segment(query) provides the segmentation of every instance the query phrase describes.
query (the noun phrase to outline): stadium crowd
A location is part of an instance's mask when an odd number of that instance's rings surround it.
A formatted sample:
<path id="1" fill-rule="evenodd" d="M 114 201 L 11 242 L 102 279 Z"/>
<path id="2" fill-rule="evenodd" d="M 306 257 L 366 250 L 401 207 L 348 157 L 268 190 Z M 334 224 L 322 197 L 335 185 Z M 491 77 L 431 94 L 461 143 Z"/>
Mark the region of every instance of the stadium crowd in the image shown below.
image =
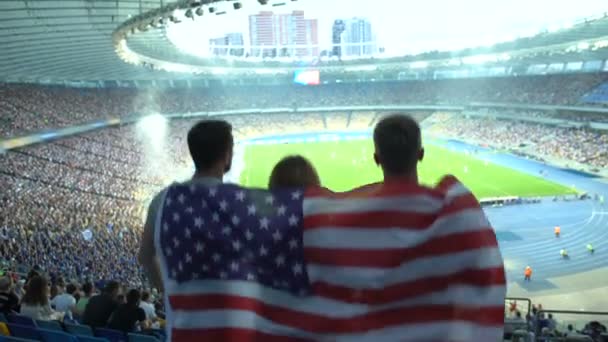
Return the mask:
<path id="1" fill-rule="evenodd" d="M 78 89 L 53 86 L 15 85 L 0 85 L 0 137 L 8 137 L 45 129 L 62 127 L 105 118 L 154 113 L 180 113 L 257 108 L 369 105 L 446 104 L 461 105 L 473 102 L 487 102 L 568 105 L 580 104 L 583 96 L 607 79 L 606 74 L 583 74 L 579 75 L 526 76 L 511 78 L 446 80 L 391 82 L 346 83 L 305 87 L 295 86 L 220 87 L 205 89 L 136 89 L 126 88 L 104 89 Z"/>
<path id="2" fill-rule="evenodd" d="M 442 136 L 463 139 L 504 149 L 522 149 L 534 155 L 572 161 L 602 169 L 608 168 L 608 132 L 595 130 L 584 127 L 579 128 L 571 127 L 554 126 L 530 122 L 494 119 L 485 117 L 467 117 L 460 115 L 447 115 L 435 123 L 430 131 L 434 134 Z"/>

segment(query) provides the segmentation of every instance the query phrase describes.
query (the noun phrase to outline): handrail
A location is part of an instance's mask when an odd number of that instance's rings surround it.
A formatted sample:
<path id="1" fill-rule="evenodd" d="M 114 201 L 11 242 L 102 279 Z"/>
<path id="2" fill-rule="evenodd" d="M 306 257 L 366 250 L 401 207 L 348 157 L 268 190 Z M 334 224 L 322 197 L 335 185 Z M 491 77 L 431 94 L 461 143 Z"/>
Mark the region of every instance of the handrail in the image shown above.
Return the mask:
<path id="1" fill-rule="evenodd" d="M 532 306 L 532 302 L 531 299 L 527 298 L 519 297 L 506 297 L 505 300 L 505 302 L 509 301 L 509 302 L 513 301 L 517 302 L 519 301 L 523 301 L 527 302 L 527 310 L 526 315 L 530 314 Z"/>
<path id="2" fill-rule="evenodd" d="M 540 318 L 540 316 L 546 313 L 553 314 L 561 314 L 576 315 L 599 316 L 608 316 L 608 312 L 589 311 L 571 310 L 557 310 L 545 309 L 541 309 L 536 314 L 537 318 Z M 536 327 L 536 331 L 535 332 L 536 336 L 539 336 L 540 332 L 540 327 L 537 323 Z"/>

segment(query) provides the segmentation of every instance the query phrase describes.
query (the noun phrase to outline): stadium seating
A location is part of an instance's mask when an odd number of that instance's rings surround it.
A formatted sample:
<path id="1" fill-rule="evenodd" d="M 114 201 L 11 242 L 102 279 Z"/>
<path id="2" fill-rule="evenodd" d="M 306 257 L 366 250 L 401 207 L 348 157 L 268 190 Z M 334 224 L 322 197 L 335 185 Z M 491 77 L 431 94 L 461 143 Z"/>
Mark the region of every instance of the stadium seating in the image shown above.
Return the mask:
<path id="1" fill-rule="evenodd" d="M 13 336 L 4 336 L 0 335 L 0 342 L 38 342 L 38 340 L 36 340 L 21 338 Z"/>
<path id="2" fill-rule="evenodd" d="M 38 320 L 37 319 L 36 324 L 39 328 L 44 329 L 58 331 L 63 331 L 63 329 L 60 322 L 56 321 L 50 321 Z"/>
<path id="3" fill-rule="evenodd" d="M 65 330 L 70 333 L 74 335 L 83 336 L 88 336 L 93 337 L 94 335 L 93 330 L 90 326 L 86 325 L 78 325 L 74 324 L 64 323 Z"/>
<path id="4" fill-rule="evenodd" d="M 8 326 L 11 336 L 28 339 L 37 340 L 41 340 L 41 335 L 37 328 L 33 326 L 21 325 L 19 324 L 9 323 Z"/>
<path id="5" fill-rule="evenodd" d="M 40 333 L 43 342 L 78 342 L 77 337 L 68 333 L 61 331 L 42 329 L 39 328 L 38 331 Z"/>
<path id="6" fill-rule="evenodd" d="M 111 342 L 127 342 L 129 339 L 126 334 L 123 333 L 123 332 L 111 329 L 103 328 L 98 328 L 96 329 L 95 330 L 95 336 L 98 337 L 105 338 Z"/>
<path id="7" fill-rule="evenodd" d="M 11 323 L 26 326 L 36 327 L 36 321 L 26 316 L 12 314 L 8 316 L 8 320 L 10 324 Z"/>
<path id="8" fill-rule="evenodd" d="M 158 339 L 152 336 L 139 334 L 130 333 L 129 335 L 128 333 L 128 342 L 160 342 Z"/>

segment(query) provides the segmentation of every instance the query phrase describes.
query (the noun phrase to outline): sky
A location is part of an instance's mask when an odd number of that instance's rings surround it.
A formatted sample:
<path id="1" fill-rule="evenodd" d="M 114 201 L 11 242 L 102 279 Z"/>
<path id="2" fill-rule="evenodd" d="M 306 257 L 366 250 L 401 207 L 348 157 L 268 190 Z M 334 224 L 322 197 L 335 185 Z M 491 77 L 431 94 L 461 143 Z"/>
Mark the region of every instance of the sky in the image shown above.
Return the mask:
<path id="1" fill-rule="evenodd" d="M 235 11 L 231 8 L 226 9 L 227 14 L 218 16 L 205 14 L 194 21 L 188 19 L 168 29 L 169 37 L 179 46 L 192 50 L 206 51 L 209 39 L 231 32 L 242 32 L 248 42 L 248 16 L 257 13 L 261 10 L 272 10 L 276 13 L 283 13 L 295 10 L 303 10 L 307 18 L 319 20 L 319 43 L 323 46 L 331 44 L 331 29 L 334 20 L 361 17 L 369 19 L 380 46 L 384 47 L 389 55 L 399 55 L 423 52 L 433 50 L 451 50 L 482 45 L 490 45 L 497 42 L 513 40 L 521 36 L 528 36 L 546 29 L 552 30 L 569 26 L 588 17 L 601 16 L 608 11 L 608 1 L 604 0 L 426 0 L 419 1 L 405 0 L 301 0 L 293 2 L 286 0 L 269 0 L 288 3 L 282 7 L 260 6 L 256 0 L 242 0 L 243 8 Z M 194 40 L 201 44 L 191 44 Z"/>

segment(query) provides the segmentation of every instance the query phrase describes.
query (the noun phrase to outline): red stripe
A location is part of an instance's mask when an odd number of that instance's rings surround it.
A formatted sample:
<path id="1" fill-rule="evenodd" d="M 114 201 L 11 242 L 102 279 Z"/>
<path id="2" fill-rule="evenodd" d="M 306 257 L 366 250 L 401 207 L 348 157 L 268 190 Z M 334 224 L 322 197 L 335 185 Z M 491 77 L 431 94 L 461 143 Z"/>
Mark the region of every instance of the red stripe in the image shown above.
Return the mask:
<path id="1" fill-rule="evenodd" d="M 449 321 L 463 321 L 485 326 L 501 327 L 504 322 L 504 305 L 493 307 L 487 307 L 443 305 L 424 305 L 402 308 L 389 309 L 346 318 L 336 318 L 325 315 L 312 314 L 267 304 L 252 298 L 227 295 L 185 295 L 183 296 L 170 296 L 169 300 L 173 310 L 193 310 L 197 311 L 212 310 L 236 310 L 253 312 L 262 317 L 275 323 L 310 332 L 326 334 L 355 333 L 386 328 L 393 326 Z"/>
<path id="2" fill-rule="evenodd" d="M 319 214 L 304 216 L 303 228 L 308 230 L 329 227 L 336 227 L 349 228 L 353 227 L 362 228 L 386 228 L 423 229 L 428 228 L 438 218 L 437 214 L 429 214 L 413 212 L 379 211 L 374 211 L 370 212 L 342 213 Z"/>
<path id="3" fill-rule="evenodd" d="M 231 341 L 258 342 L 311 342 L 311 340 L 293 337 L 268 334 L 256 330 L 237 328 L 218 328 L 214 329 L 172 329 L 171 338 L 172 342 L 179 342 L 184 341 L 188 342 L 195 341 L 205 341 L 214 342 Z"/>
<path id="4" fill-rule="evenodd" d="M 327 227 L 346 228 L 384 228 L 425 229 L 429 228 L 439 218 L 446 215 L 456 214 L 461 211 L 473 209 L 481 209 L 477 199 L 471 194 L 465 194 L 456 197 L 436 213 L 405 212 L 403 211 L 368 211 L 341 213 L 333 213 L 308 215 L 304 217 L 303 228 L 309 230 Z"/>
<path id="5" fill-rule="evenodd" d="M 388 197 L 411 195 L 428 195 L 440 199 L 444 197 L 443 193 L 434 189 L 421 185 L 409 182 L 397 181 L 392 182 L 371 184 L 347 192 L 337 193 L 325 188 L 308 188 L 304 195 L 311 198 L 320 197 L 334 199 L 348 199 L 365 198 Z"/>
<path id="6" fill-rule="evenodd" d="M 315 282 L 312 286 L 316 295 L 348 303 L 355 303 L 371 305 L 380 305 L 387 304 L 446 290 L 451 287 L 462 285 L 466 285 L 480 287 L 479 292 L 483 292 L 483 287 L 505 285 L 506 281 L 503 267 L 495 267 L 497 268 L 479 269 L 469 269 L 456 273 L 445 275 L 424 278 L 413 281 L 396 284 L 376 289 L 354 289 L 349 287 L 336 285 L 323 282 Z"/>
<path id="7" fill-rule="evenodd" d="M 425 257 L 432 257 L 478 249 L 486 247 L 497 247 L 497 242 L 494 231 L 488 227 L 480 231 L 457 233 L 432 239 L 415 247 L 407 248 L 365 249 L 349 249 L 345 248 L 335 249 L 304 247 L 305 258 L 308 263 L 321 265 L 355 267 L 394 268 L 413 260 Z"/>

